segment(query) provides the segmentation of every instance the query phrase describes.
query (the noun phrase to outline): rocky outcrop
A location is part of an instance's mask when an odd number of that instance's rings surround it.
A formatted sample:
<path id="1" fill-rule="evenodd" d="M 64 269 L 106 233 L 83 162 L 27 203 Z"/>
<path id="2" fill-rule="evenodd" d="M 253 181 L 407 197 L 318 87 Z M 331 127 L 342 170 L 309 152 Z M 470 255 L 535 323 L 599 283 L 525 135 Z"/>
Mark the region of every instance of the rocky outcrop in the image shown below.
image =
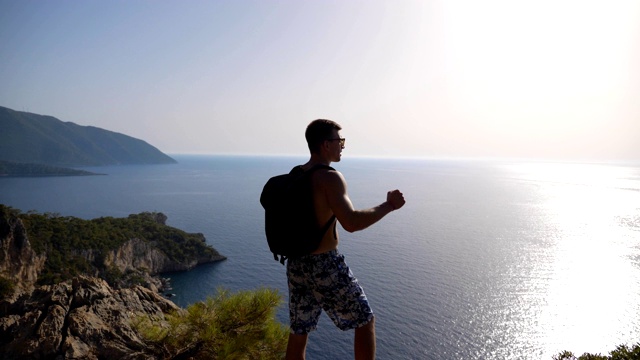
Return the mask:
<path id="1" fill-rule="evenodd" d="M 166 272 L 185 271 L 190 270 L 201 264 L 223 260 L 226 258 L 218 253 L 210 254 L 203 254 L 197 258 L 187 259 L 181 262 L 172 260 L 163 252 L 156 248 L 152 243 L 138 239 L 131 239 L 116 250 L 109 252 L 104 261 L 105 265 L 113 266 L 124 272 L 142 269 L 146 269 L 151 275 L 154 275 Z"/>
<path id="2" fill-rule="evenodd" d="M 143 318 L 162 323 L 166 313 L 180 309 L 159 293 L 164 285 L 161 278 L 153 276 L 164 272 L 188 270 L 202 263 L 226 259 L 207 244 L 203 234 L 191 234 L 166 226 L 166 216 L 161 213 L 146 213 L 130 216 L 129 222 L 119 223 L 132 238 L 118 243 L 116 248 L 98 250 L 89 242 L 82 243 L 83 247 L 68 247 L 65 252 L 57 251 L 61 238 L 74 236 L 64 226 L 70 222 L 79 227 L 71 228 L 91 240 L 93 233 L 81 230 L 85 220 L 28 215 L 0 204 L 0 359 L 151 359 L 162 358 L 161 349 L 145 342 L 131 324 Z M 56 228 L 59 242 L 46 241 L 46 234 Z M 55 279 L 67 279 L 77 273 L 85 274 L 51 285 L 41 285 Z M 48 257 L 57 260 L 57 268 L 48 263 Z M 83 266 L 71 268 L 75 261 Z M 61 259 L 70 259 L 67 263 L 59 264 Z M 139 239 L 141 233 L 147 239 Z"/>
<path id="3" fill-rule="evenodd" d="M 177 306 L 155 292 L 140 286 L 124 289 L 114 290 L 103 280 L 91 277 L 81 276 L 62 283 L 38 287 L 32 293 L 23 295 L 13 303 L 5 301 L 0 304 L 0 353 L 4 359 L 142 359 L 160 358 L 159 354 L 153 353 L 153 347 L 147 345 L 132 325 L 143 316 L 155 321 L 162 321 L 166 313 L 179 310 Z"/>
<path id="4" fill-rule="evenodd" d="M 13 297 L 32 289 L 40 277 L 51 276 L 51 270 L 47 261 L 48 257 L 66 260 L 71 264 L 79 258 L 85 258 L 86 266 L 74 269 L 69 273 L 103 277 L 113 286 L 126 287 L 132 284 L 142 284 L 156 291 L 161 291 L 163 286 L 157 275 L 162 273 L 191 270 L 198 265 L 227 259 L 206 243 L 204 235 L 199 233 L 189 234 L 166 225 L 167 216 L 161 213 L 142 213 L 122 220 L 129 221 L 133 238 L 124 241 L 117 247 L 111 250 L 91 248 L 85 244 L 85 248 L 73 248 L 63 241 L 58 240 L 62 245 L 54 245 L 41 239 L 48 233 L 33 231 L 38 228 L 58 229 L 61 233 L 69 221 L 76 221 L 77 226 L 88 225 L 90 221 L 73 218 L 60 221 L 57 217 L 48 218 L 41 216 L 35 220 L 20 212 L 0 204 L 0 280 L 5 279 L 14 285 Z M 139 238 L 135 226 L 147 228 L 147 232 L 142 232 L 147 239 Z M 30 236 L 41 241 L 33 243 L 42 250 L 34 251 L 29 239 Z M 64 268 L 64 264 L 55 269 L 57 275 Z M 89 238 L 93 235 L 85 230 L 84 235 Z M 5 294 L 0 287 L 0 298 Z M 61 248 L 67 252 L 56 251 Z M 40 283 L 51 283 L 42 280 Z"/>
<path id="5" fill-rule="evenodd" d="M 32 248 L 28 239 L 27 233 L 22 220 L 16 217 L 6 216 L 0 216 L 0 275 L 12 280 L 16 286 L 17 292 L 30 290 L 37 281 L 38 275 L 44 267 L 46 259 L 45 255 L 38 255 Z"/>
<path id="6" fill-rule="evenodd" d="M 87 239 L 92 239 L 92 232 L 82 231 L 85 220 L 39 216 L 32 217 L 19 211 L 0 204 L 0 359 L 162 359 L 161 348 L 145 342 L 132 324 L 143 318 L 162 323 L 167 313 L 180 310 L 174 303 L 162 297 L 163 281 L 154 275 L 166 272 L 188 270 L 202 263 L 226 259 L 208 244 L 202 234 L 189 234 L 165 225 L 167 218 L 163 213 L 145 213 L 133 216 L 122 226 L 132 238 L 124 238 L 111 249 L 96 250 L 91 242 L 81 243 L 84 247 L 67 246 L 66 252 L 56 251 L 65 235 L 72 239 L 74 232 L 65 232 L 64 224 L 73 223 L 78 227 L 72 229 Z M 58 242 L 46 241 L 46 234 L 57 230 Z M 52 285 L 41 285 L 69 277 L 79 273 L 84 274 Z M 46 261 L 57 260 L 56 268 Z M 71 268 L 74 261 L 83 265 Z"/>
<path id="7" fill-rule="evenodd" d="M 165 225 L 166 216 L 160 213 L 152 213 L 137 215 L 151 220 L 143 224 L 145 229 L 160 224 L 157 232 L 149 231 L 143 233 L 153 240 L 144 240 L 136 237 L 125 241 L 114 250 L 73 249 L 66 252 L 52 252 L 55 246 L 41 240 L 42 233 L 32 234 L 35 220 L 15 210 L 0 204 L 0 359 L 148 359 L 162 358 L 161 349 L 145 343 L 132 324 L 143 318 L 162 323 L 166 313 L 180 309 L 159 293 L 164 285 L 161 279 L 151 275 L 172 271 L 188 270 L 202 263 L 226 259 L 207 244 L 202 234 L 188 234 Z M 36 286 L 40 275 L 40 283 L 45 283 L 48 266 L 47 255 L 70 260 L 60 272 L 68 270 L 74 260 L 80 258 L 85 266 L 81 275 L 57 284 Z M 95 275 L 104 276 L 112 286 Z M 50 225 L 46 219 L 40 219 L 41 224 Z M 192 248 L 186 256 L 184 248 Z M 64 234 L 59 227 L 51 227 Z M 14 287 L 8 291 L 6 284 Z M 168 256 L 173 250 L 173 258 Z"/>

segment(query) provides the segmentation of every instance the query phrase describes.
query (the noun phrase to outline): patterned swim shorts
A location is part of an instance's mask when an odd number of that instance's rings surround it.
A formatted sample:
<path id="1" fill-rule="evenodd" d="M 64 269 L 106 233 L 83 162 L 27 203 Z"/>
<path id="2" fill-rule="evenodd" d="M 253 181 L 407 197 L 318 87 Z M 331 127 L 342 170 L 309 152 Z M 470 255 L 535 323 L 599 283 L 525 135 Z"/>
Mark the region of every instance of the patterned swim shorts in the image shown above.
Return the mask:
<path id="1" fill-rule="evenodd" d="M 306 334 L 316 329 L 320 314 L 323 309 L 339 329 L 344 330 L 353 329 L 365 325 L 373 319 L 373 312 L 369 305 L 366 295 L 344 260 L 344 256 L 335 250 L 322 254 L 305 256 L 297 259 L 287 261 L 287 274 L 289 291 L 290 331 L 295 334 Z"/>

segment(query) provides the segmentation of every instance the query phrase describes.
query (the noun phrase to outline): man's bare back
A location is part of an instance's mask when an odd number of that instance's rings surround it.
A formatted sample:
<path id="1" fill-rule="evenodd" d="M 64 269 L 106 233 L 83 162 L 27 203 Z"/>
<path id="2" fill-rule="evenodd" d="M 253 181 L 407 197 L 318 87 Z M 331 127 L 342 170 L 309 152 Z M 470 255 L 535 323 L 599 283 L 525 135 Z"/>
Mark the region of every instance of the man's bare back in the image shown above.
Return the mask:
<path id="1" fill-rule="evenodd" d="M 328 222 L 334 215 L 334 214 L 327 200 L 325 185 L 328 177 L 335 176 L 334 174 L 327 174 L 331 172 L 339 174 L 340 173 L 334 170 L 322 169 L 314 173 L 311 180 L 313 191 L 314 204 L 318 226 L 322 226 Z M 337 218 L 334 218 L 333 223 L 325 234 L 319 246 L 312 254 L 318 254 L 333 250 L 337 248 L 339 241 L 338 233 L 334 230 L 337 225 Z"/>

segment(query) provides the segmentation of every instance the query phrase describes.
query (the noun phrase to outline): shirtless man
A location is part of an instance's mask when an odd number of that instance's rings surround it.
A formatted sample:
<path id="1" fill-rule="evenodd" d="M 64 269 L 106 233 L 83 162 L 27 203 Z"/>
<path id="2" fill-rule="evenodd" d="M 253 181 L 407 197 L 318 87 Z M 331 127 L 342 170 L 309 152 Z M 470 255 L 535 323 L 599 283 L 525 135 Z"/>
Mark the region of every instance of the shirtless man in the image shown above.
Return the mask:
<path id="1" fill-rule="evenodd" d="M 289 289 L 290 324 L 291 328 L 286 355 L 286 360 L 305 359 L 306 348 L 309 332 L 315 330 L 322 310 L 332 319 L 336 326 L 343 330 L 355 329 L 354 349 L 355 359 L 374 359 L 376 346 L 375 329 L 375 319 L 363 290 L 344 261 L 344 256 L 338 252 L 338 238 L 335 221 L 333 225 L 325 234 L 317 250 L 310 255 L 287 261 L 287 274 Z M 402 207 L 406 203 L 402 194 L 399 190 L 388 191 L 386 201 L 375 207 L 356 211 L 347 193 L 346 181 L 340 172 L 333 170 L 321 169 L 315 171 L 311 178 L 314 194 L 314 201 L 318 227 L 326 224 L 334 215 L 345 230 L 352 232 L 364 229 L 378 221 L 391 212 Z M 311 155 L 309 161 L 302 167 L 307 170 L 318 164 L 328 165 L 341 160 L 341 153 L 345 145 L 345 139 L 340 136 L 341 126 L 331 120 L 318 119 L 308 125 L 305 134 Z"/>

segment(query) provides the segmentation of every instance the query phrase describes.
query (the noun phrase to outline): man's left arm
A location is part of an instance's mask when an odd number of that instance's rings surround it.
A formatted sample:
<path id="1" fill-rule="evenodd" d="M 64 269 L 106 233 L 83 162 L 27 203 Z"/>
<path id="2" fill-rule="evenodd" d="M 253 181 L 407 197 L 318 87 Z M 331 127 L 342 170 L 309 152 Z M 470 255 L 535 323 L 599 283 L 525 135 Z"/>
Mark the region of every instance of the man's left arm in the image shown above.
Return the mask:
<path id="1" fill-rule="evenodd" d="M 376 207 L 360 210 L 355 210 L 346 190 L 346 183 L 340 172 L 327 172 L 323 181 L 329 205 L 344 229 L 349 232 L 362 230 L 377 222 L 389 213 L 402 207 L 405 203 L 403 195 L 399 190 L 395 190 L 387 192 L 387 200 Z"/>

